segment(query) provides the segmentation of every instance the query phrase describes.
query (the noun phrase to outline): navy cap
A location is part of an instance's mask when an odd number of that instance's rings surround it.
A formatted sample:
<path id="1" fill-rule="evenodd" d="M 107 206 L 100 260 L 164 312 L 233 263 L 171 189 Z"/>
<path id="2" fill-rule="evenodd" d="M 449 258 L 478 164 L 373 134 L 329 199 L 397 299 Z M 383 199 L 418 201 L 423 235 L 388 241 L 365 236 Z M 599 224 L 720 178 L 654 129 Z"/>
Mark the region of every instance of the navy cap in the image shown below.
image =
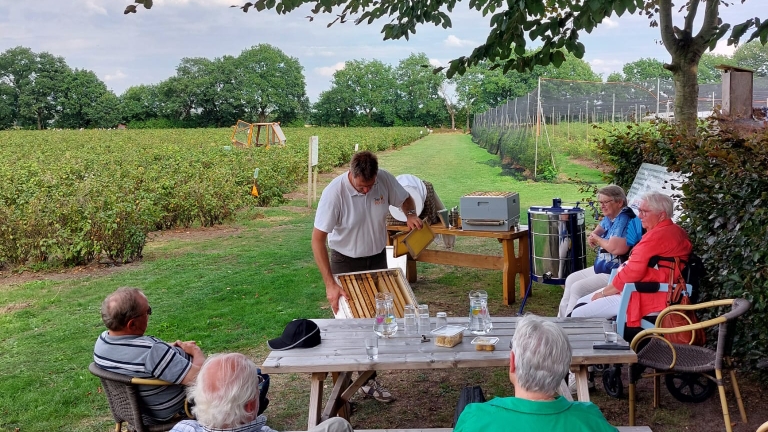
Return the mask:
<path id="1" fill-rule="evenodd" d="M 321 337 L 318 325 L 309 319 L 295 319 L 287 324 L 281 336 L 277 338 L 268 341 L 268 346 L 273 350 L 285 350 L 295 348 L 309 348 L 317 346 L 321 343 Z"/>

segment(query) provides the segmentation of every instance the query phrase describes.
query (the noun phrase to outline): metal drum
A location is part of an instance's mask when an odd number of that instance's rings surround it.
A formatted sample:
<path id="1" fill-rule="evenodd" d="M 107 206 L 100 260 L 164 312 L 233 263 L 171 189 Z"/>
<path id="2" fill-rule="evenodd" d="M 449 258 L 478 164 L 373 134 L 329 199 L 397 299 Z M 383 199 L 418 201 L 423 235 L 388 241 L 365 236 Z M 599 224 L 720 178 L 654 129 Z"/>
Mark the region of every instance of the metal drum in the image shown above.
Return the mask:
<path id="1" fill-rule="evenodd" d="M 552 207 L 529 207 L 528 216 L 530 251 L 531 280 L 543 283 L 561 285 L 565 284 L 565 279 L 572 273 L 586 268 L 586 248 L 585 215 L 584 210 L 578 207 L 562 207 L 560 198 L 555 198 Z"/>

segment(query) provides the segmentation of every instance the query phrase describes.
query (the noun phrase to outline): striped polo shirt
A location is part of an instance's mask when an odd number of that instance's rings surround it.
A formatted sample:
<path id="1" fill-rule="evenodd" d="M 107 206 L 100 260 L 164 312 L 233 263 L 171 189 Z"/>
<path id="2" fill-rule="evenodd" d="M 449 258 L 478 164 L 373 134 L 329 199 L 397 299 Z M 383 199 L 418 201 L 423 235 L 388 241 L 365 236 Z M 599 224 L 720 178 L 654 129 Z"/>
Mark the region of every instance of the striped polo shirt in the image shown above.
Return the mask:
<path id="1" fill-rule="evenodd" d="M 174 347 L 152 336 L 112 336 L 105 330 L 96 341 L 94 349 L 94 362 L 103 369 L 137 378 L 154 378 L 180 384 L 192 365 L 190 356 L 179 347 Z M 140 385 L 139 396 L 144 405 L 142 409 L 146 422 L 151 423 L 167 420 L 184 409 L 185 389 L 184 385 L 160 386 L 148 386 Z"/>

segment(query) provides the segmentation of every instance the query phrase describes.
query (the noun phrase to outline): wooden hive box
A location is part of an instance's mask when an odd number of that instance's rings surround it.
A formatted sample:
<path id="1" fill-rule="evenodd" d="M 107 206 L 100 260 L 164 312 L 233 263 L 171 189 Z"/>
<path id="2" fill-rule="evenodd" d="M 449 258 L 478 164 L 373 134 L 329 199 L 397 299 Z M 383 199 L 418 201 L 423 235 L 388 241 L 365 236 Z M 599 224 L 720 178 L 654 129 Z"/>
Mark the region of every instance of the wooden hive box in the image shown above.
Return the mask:
<path id="1" fill-rule="evenodd" d="M 339 318 L 375 318 L 375 296 L 379 293 L 392 293 L 394 309 L 397 318 L 403 318 L 404 306 L 408 304 L 417 304 L 414 294 L 401 268 L 338 274 L 334 276 L 339 285 L 343 287 L 349 296 L 350 302 L 341 297 L 339 304 L 339 311 L 334 317 Z"/>

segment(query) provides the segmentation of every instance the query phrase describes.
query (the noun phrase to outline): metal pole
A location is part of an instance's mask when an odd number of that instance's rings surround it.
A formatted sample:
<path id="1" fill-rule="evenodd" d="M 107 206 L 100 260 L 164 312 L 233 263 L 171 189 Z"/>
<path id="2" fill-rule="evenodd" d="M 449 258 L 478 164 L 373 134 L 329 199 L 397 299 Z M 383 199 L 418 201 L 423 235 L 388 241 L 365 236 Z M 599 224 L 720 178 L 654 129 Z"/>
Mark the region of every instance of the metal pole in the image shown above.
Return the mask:
<path id="1" fill-rule="evenodd" d="M 570 104 L 568 104 L 567 124 L 567 138 L 570 142 L 570 120 L 571 122 L 570 115 Z"/>
<path id="2" fill-rule="evenodd" d="M 538 78 L 537 99 L 537 136 L 540 136 L 541 132 L 541 117 L 543 113 L 542 109 L 541 100 L 541 77 Z"/>
<path id="3" fill-rule="evenodd" d="M 615 115 L 615 93 L 613 93 L 612 99 L 613 97 L 612 110 L 612 119 L 611 123 L 613 124 L 614 123 Z"/>
<path id="4" fill-rule="evenodd" d="M 657 77 L 657 101 L 656 112 L 656 116 L 657 118 L 660 111 L 660 77 Z"/>

